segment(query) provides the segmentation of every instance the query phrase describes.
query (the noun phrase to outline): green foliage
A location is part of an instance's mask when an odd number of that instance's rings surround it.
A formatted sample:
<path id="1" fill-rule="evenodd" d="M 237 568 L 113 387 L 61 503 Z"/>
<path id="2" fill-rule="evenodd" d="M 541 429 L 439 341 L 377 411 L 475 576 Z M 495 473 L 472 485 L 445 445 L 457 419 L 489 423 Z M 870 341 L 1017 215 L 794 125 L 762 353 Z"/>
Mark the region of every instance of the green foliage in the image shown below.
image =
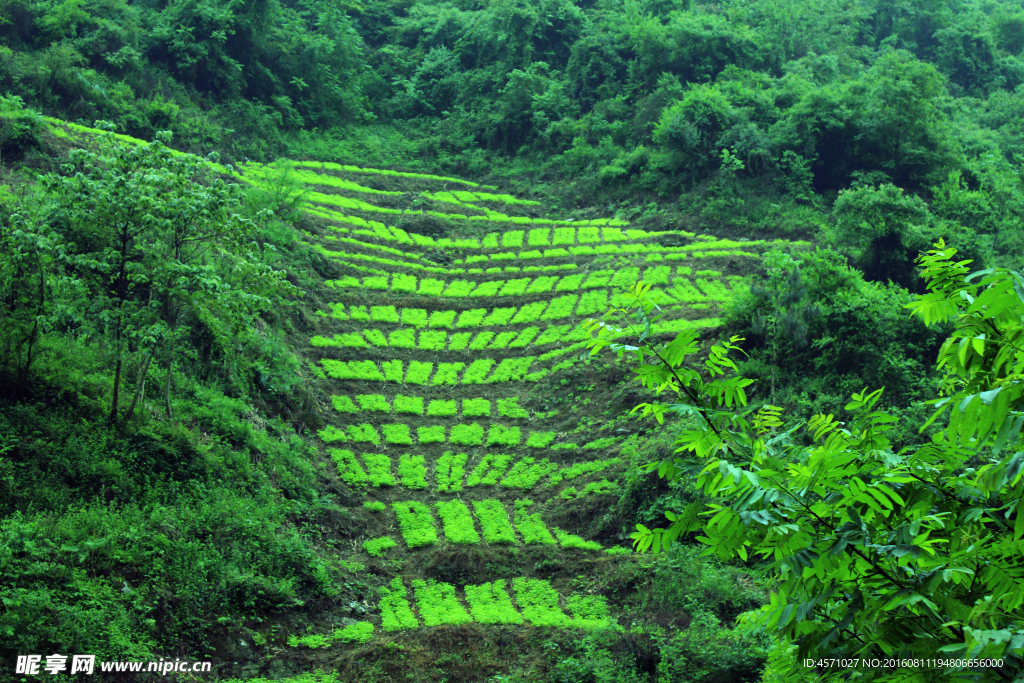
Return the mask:
<path id="1" fill-rule="evenodd" d="M 408 501 L 406 502 L 393 502 L 392 507 L 396 513 L 403 536 L 409 548 L 413 548 L 437 544 L 437 536 L 432 514 L 426 505 L 418 501 Z"/>
<path id="2" fill-rule="evenodd" d="M 397 546 L 397 543 L 391 538 L 386 536 L 374 539 L 369 539 L 363 542 L 362 547 L 368 554 L 374 557 L 382 557 L 387 549 Z"/>
<path id="3" fill-rule="evenodd" d="M 497 403 L 498 413 L 499 417 L 504 417 L 512 419 L 521 418 L 525 419 L 529 417 L 529 412 L 523 409 L 518 406 L 519 397 L 516 396 L 505 399 L 498 399 Z"/>
<path id="4" fill-rule="evenodd" d="M 552 463 L 545 459 L 538 462 L 532 457 L 524 457 L 517 462 L 500 483 L 504 487 L 513 488 L 530 489 L 542 478 L 558 468 L 557 464 Z"/>
<path id="5" fill-rule="evenodd" d="M 444 624 L 460 624 L 470 622 L 474 620 L 457 599 L 454 586 L 441 582 L 414 580 L 413 584 L 417 601 L 417 608 L 423 619 L 426 626 L 438 626 Z"/>
<path id="6" fill-rule="evenodd" d="M 498 499 L 487 499 L 473 502 L 474 510 L 479 520 L 485 541 L 490 544 L 503 544 L 512 545 L 516 543 L 515 531 L 509 519 L 504 504 Z"/>
<path id="7" fill-rule="evenodd" d="M 382 454 L 362 453 L 363 461 L 366 467 L 367 477 L 370 484 L 374 486 L 394 486 L 396 483 L 391 471 L 391 462 L 387 455 Z"/>
<path id="8" fill-rule="evenodd" d="M 483 427 L 477 423 L 472 423 L 468 424 L 457 424 L 452 426 L 449 440 L 452 445 L 482 445 L 483 441 Z"/>
<path id="9" fill-rule="evenodd" d="M 386 505 L 381 501 L 365 501 L 363 507 L 367 510 L 371 512 L 381 512 L 386 509 Z"/>
<path id="10" fill-rule="evenodd" d="M 334 640 L 340 640 L 346 642 L 366 643 L 372 639 L 374 629 L 373 624 L 364 621 L 349 625 L 335 632 Z"/>
<path id="11" fill-rule="evenodd" d="M 359 402 L 360 408 L 364 411 L 373 411 L 387 413 L 391 413 L 391 406 L 383 395 L 377 394 L 369 395 L 357 395 L 355 399 Z"/>
<path id="12" fill-rule="evenodd" d="M 395 577 L 387 587 L 381 587 L 380 591 L 381 595 L 380 606 L 382 614 L 382 628 L 388 632 L 419 627 L 419 622 L 414 615 L 410 604 L 407 598 L 407 591 L 400 577 Z"/>
<path id="13" fill-rule="evenodd" d="M 443 443 L 445 440 L 445 425 L 433 425 L 417 427 L 417 441 L 422 444 L 437 443 Z M 438 402 L 434 401 L 432 405 Z"/>
<path id="14" fill-rule="evenodd" d="M 1024 397 L 1020 382 L 1019 313 L 1024 310 L 1024 279 L 1002 268 L 970 274 L 966 264 L 951 261 L 953 251 L 940 242 L 919 260 L 931 291 L 908 305 L 929 324 L 956 316 L 960 326 L 942 347 L 938 363 L 946 371 L 948 396 L 931 401 L 939 408 L 933 420 L 952 405 L 950 424 L 925 445 L 894 452 L 885 434 L 897 419 L 875 408 L 883 390 L 857 392 L 845 408 L 853 414 L 846 423 L 837 423 L 832 415 L 816 415 L 806 424 L 811 446 L 799 446 L 789 436 L 803 426 L 802 422 L 781 433 L 780 409 L 770 405 L 738 417 L 723 410 L 735 402 L 745 405 L 741 381 L 722 378 L 706 385 L 682 363 L 695 347 L 686 332 L 660 352 L 659 365 L 642 365 L 637 373 L 648 388 L 685 393 L 687 403 L 677 405 L 645 404 L 637 408 L 661 418 L 667 408 L 699 414 L 704 428 L 684 431 L 677 441 L 682 456 L 650 466 L 672 480 L 688 472 L 712 501 L 713 518 L 706 523 L 697 516 L 709 505 L 697 500 L 678 513 L 669 513 L 670 527 L 651 530 L 640 524 L 633 536 L 637 549 L 660 551 L 685 532 L 700 530 L 709 554 L 746 559 L 750 552 L 770 559 L 778 578 L 768 604 L 744 618 L 745 625 L 775 634 L 781 647 L 798 644 L 798 658 L 811 652 L 839 657 L 879 653 L 924 657 L 940 652 L 963 657 L 965 663 L 929 673 L 929 680 L 952 680 L 970 659 L 996 657 L 1016 667 L 1024 595 L 1012 587 L 1019 570 L 1013 554 L 1024 524 L 1010 525 L 1004 512 L 1013 507 L 1019 521 L 1024 452 L 1014 453 L 1024 419 L 1014 413 Z M 875 671 L 878 676 L 925 679 L 920 668 L 900 662 L 894 673 Z M 640 323 L 646 327 L 651 306 L 640 287 L 635 288 Z M 705 363 L 716 373 L 733 366 L 722 348 Z M 640 363 L 652 347 L 646 344 L 634 352 Z M 673 383 L 675 376 L 689 377 L 687 384 Z M 842 617 L 840 625 L 823 615 Z M 844 596 L 858 594 L 856 603 Z"/>
<path id="15" fill-rule="evenodd" d="M 534 626 L 568 627 L 572 624 L 569 618 L 559 607 L 558 594 L 548 581 L 539 579 L 515 578 L 512 582 L 514 592 L 523 617 Z"/>
<path id="16" fill-rule="evenodd" d="M 395 413 L 404 413 L 416 415 L 423 415 L 423 397 L 412 397 L 399 394 L 394 398 L 394 409 Z"/>
<path id="17" fill-rule="evenodd" d="M 329 449 L 329 453 L 332 459 L 337 465 L 339 479 L 351 486 L 357 487 L 367 485 L 369 482 L 365 471 L 352 452 L 348 450 L 340 449 Z"/>
<path id="18" fill-rule="evenodd" d="M 544 545 L 555 545 L 556 541 L 542 520 L 540 513 L 527 514 L 527 509 L 533 504 L 533 500 L 525 499 L 515 500 L 514 522 L 516 528 L 522 537 L 524 544 L 529 545 L 537 544 Z"/>
<path id="19" fill-rule="evenodd" d="M 466 486 L 473 487 L 479 485 L 492 486 L 498 483 L 499 480 L 511 462 L 512 456 L 508 454 L 500 454 L 486 453 L 471 473 L 466 482 Z"/>
<path id="20" fill-rule="evenodd" d="M 478 585 L 466 585 L 464 589 L 467 601 L 470 605 L 470 611 L 474 620 L 482 624 L 523 624 L 523 616 L 514 609 L 504 580 L 497 580 L 492 582 Z"/>
<path id="21" fill-rule="evenodd" d="M 485 446 L 514 446 L 518 445 L 521 439 L 521 435 L 519 427 L 514 427 L 508 428 L 499 424 L 492 424 L 489 429 Z"/>
<path id="22" fill-rule="evenodd" d="M 398 474 L 403 486 L 412 489 L 422 489 L 427 487 L 425 456 L 421 455 L 401 454 L 399 463 Z"/>
<path id="23" fill-rule="evenodd" d="M 438 492 L 450 491 L 454 492 L 461 491 L 464 475 L 464 466 L 467 460 L 467 453 L 454 454 L 450 451 L 445 451 L 436 464 L 436 487 Z"/>
<path id="24" fill-rule="evenodd" d="M 427 416 L 453 416 L 457 414 L 457 407 L 455 399 L 446 400 L 442 399 L 433 399 L 428 406 L 427 411 Z"/>
<path id="25" fill-rule="evenodd" d="M 600 543 L 593 541 L 588 541 L 578 536 L 570 534 L 558 528 L 552 528 L 560 546 L 567 549 L 602 550 Z"/>
<path id="26" fill-rule="evenodd" d="M 435 503 L 443 523 L 443 529 L 446 540 L 456 544 L 480 544 L 480 538 L 475 529 L 472 517 L 466 504 L 459 500 L 454 500 L 446 502 Z"/>
<path id="27" fill-rule="evenodd" d="M 491 402 L 487 399 L 478 398 L 474 399 L 462 399 L 462 417 L 465 418 L 490 416 Z"/>

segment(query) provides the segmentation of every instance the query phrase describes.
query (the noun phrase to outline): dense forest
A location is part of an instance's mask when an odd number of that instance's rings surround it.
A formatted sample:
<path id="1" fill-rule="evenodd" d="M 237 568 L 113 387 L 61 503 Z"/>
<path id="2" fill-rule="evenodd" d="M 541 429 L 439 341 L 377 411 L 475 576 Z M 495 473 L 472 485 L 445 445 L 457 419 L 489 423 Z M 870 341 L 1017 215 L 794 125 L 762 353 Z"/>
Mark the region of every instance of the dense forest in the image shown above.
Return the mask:
<path id="1" fill-rule="evenodd" d="M 655 0 L 0 0 L 0 680 L 202 681 L 320 683 L 692 683 L 858 681 L 1024 681 L 1024 6 L 1017 0 L 725 0 L 713 3 Z"/>

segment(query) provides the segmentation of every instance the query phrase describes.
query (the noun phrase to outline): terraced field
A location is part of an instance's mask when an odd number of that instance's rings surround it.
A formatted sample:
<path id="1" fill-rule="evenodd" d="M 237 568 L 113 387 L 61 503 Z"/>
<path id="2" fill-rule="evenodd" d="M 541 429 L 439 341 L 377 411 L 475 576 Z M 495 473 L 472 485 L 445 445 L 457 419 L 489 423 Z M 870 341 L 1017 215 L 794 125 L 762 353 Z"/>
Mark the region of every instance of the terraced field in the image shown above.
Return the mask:
<path id="1" fill-rule="evenodd" d="M 585 431 L 564 429 L 568 410 L 538 410 L 536 396 L 558 394 L 587 340 L 580 323 L 624 303 L 623 293 L 639 278 L 660 290 L 665 317 L 655 328 L 656 335 L 668 336 L 689 327 L 716 328 L 718 308 L 730 298 L 743 270 L 769 246 L 761 241 L 736 242 L 678 231 L 645 233 L 620 220 L 560 220 L 546 216 L 541 206 L 465 180 L 317 162 L 295 162 L 291 173 L 308 188 L 303 207 L 318 228 L 305 236 L 321 255 L 336 262 L 344 276 L 325 282 L 333 296 L 320 307 L 320 333 L 309 338 L 308 356 L 331 389 L 331 421 L 319 434 L 343 485 L 364 493 L 360 514 L 368 529 L 359 549 L 366 564 L 473 546 L 504 552 L 535 546 L 598 556 L 628 553 L 627 547 L 606 546 L 552 525 L 549 512 L 558 504 L 591 496 L 613 500 L 625 462 L 618 454 L 624 437 L 592 426 Z M 564 586 L 530 576 L 496 576 L 482 583 L 457 585 L 413 575 L 395 576 L 364 619 L 332 633 L 291 637 L 290 645 L 312 647 L 372 640 L 373 634 L 471 622 L 570 628 L 614 623 L 614 611 L 602 595 L 565 594 Z M 247 164 L 240 178 L 259 186 L 280 171 Z"/>

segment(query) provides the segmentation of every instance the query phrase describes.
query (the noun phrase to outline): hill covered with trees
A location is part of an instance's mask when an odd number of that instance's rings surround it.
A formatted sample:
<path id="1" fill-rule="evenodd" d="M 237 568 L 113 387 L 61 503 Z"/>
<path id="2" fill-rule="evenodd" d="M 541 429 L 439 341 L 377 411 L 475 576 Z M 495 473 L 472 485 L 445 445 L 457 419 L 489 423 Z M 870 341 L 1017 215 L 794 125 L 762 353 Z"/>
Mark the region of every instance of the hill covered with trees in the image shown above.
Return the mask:
<path id="1" fill-rule="evenodd" d="M 13 667 L 20 656 L 60 654 L 95 654 L 98 661 L 210 660 L 213 673 L 174 673 L 178 680 L 674 682 L 836 680 L 856 669 L 864 680 L 1015 681 L 1024 662 L 1021 351 L 1019 314 L 1024 302 L 1024 11 L 1018 3 L 600 2 L 119 2 L 7 0 L 0 15 L 0 582 L 2 655 L 19 681 L 36 675 Z M 104 680 L 147 680 L 147 674 L 98 670 Z M 858 656 L 859 668 L 828 665 Z"/>

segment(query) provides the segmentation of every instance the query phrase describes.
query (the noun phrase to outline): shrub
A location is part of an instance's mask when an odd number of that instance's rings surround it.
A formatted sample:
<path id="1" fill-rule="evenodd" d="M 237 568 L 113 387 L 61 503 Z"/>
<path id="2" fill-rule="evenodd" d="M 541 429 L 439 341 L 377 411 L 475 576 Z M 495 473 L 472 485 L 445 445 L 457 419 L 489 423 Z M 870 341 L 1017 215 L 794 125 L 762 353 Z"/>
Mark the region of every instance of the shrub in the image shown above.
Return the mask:
<path id="1" fill-rule="evenodd" d="M 576 311 L 576 316 L 588 316 L 604 314 L 608 308 L 607 297 L 608 293 L 607 290 L 596 290 L 585 292 L 580 299 L 579 305 Z"/>
<path id="2" fill-rule="evenodd" d="M 363 453 L 362 457 L 366 466 L 367 476 L 370 483 L 374 486 L 394 486 L 396 483 L 391 471 L 391 463 L 389 457 L 383 454 Z"/>
<path id="3" fill-rule="evenodd" d="M 560 492 L 559 497 L 563 499 L 570 500 L 575 499 L 579 497 L 579 493 L 575 487 L 567 487 Z"/>
<path id="4" fill-rule="evenodd" d="M 516 418 L 529 418 L 529 412 L 518 406 L 519 397 L 515 396 L 507 399 L 498 399 L 497 404 L 499 417 Z"/>
<path id="5" fill-rule="evenodd" d="M 366 486 L 368 483 L 367 475 L 353 453 L 349 450 L 329 449 L 328 453 L 337 466 L 339 478 L 342 482 L 355 487 Z"/>
<path id="6" fill-rule="evenodd" d="M 491 411 L 491 404 L 488 399 L 480 398 L 475 398 L 471 399 L 462 399 L 462 417 L 466 418 L 486 416 L 490 417 Z"/>
<path id="7" fill-rule="evenodd" d="M 392 507 L 396 513 L 403 536 L 409 548 L 436 544 L 437 536 L 432 514 L 426 505 L 418 501 L 392 502 Z"/>
<path id="8" fill-rule="evenodd" d="M 386 505 L 381 501 L 375 501 L 368 501 L 364 502 L 363 507 L 367 510 L 371 512 L 381 512 L 386 509 Z"/>
<path id="9" fill-rule="evenodd" d="M 380 590 L 382 597 L 379 604 L 382 612 L 382 628 L 389 632 L 404 629 L 418 628 L 419 624 L 406 597 L 407 591 L 400 577 L 395 577 L 392 581 L 389 588 L 383 586 Z"/>
<path id="10" fill-rule="evenodd" d="M 529 371 L 530 367 L 536 358 L 532 356 L 503 359 L 490 377 L 483 381 L 483 383 L 493 383 L 514 380 L 520 380 Z"/>
<path id="11" fill-rule="evenodd" d="M 515 532 L 503 503 L 495 498 L 473 502 L 474 509 L 479 520 L 485 542 L 492 544 L 516 544 Z"/>
<path id="12" fill-rule="evenodd" d="M 512 459 L 512 455 L 506 454 L 494 454 L 488 453 L 482 458 L 480 462 L 467 479 L 466 485 L 469 487 L 480 485 L 495 485 L 504 473 Z"/>
<path id="13" fill-rule="evenodd" d="M 427 313 L 425 309 L 403 309 L 401 317 L 403 325 L 411 326 L 416 328 L 425 326 L 427 323 Z"/>
<path id="14" fill-rule="evenodd" d="M 430 278 L 425 278 L 420 280 L 420 286 L 418 294 L 432 296 L 440 296 L 444 289 L 444 281 Z"/>
<path id="15" fill-rule="evenodd" d="M 331 395 L 332 406 L 339 412 L 350 413 L 354 413 L 358 412 L 358 408 L 355 405 L 350 397 L 346 395 Z"/>
<path id="16" fill-rule="evenodd" d="M 592 541 L 588 541 L 578 536 L 570 534 L 558 528 L 554 528 L 553 530 L 558 540 L 559 545 L 563 548 L 568 549 L 575 549 L 596 550 L 600 551 L 602 548 L 599 542 Z"/>
<path id="17" fill-rule="evenodd" d="M 538 301 L 522 306 L 511 321 L 512 324 L 529 323 L 537 320 L 548 305 L 548 301 Z"/>
<path id="18" fill-rule="evenodd" d="M 422 415 L 424 406 L 423 397 L 412 397 L 399 394 L 394 398 L 394 413 L 404 413 L 418 415 Z"/>
<path id="19" fill-rule="evenodd" d="M 403 486 L 412 489 L 422 489 L 427 487 L 426 476 L 425 455 L 400 454 L 399 477 Z"/>
<path id="20" fill-rule="evenodd" d="M 443 523 L 443 531 L 447 540 L 456 544 L 480 544 L 480 538 L 475 529 L 472 517 L 467 506 L 459 499 L 446 502 L 440 502 L 435 504 Z"/>
<path id="21" fill-rule="evenodd" d="M 603 480 L 587 483 L 581 496 L 591 493 L 602 494 L 612 493 L 615 492 L 618 487 L 616 482 L 606 480 Z"/>
<path id="22" fill-rule="evenodd" d="M 447 340 L 447 333 L 441 330 L 424 330 L 419 333 L 419 341 L 418 348 L 422 350 L 435 351 L 443 351 Z"/>
<path id="23" fill-rule="evenodd" d="M 425 385 L 427 384 L 431 373 L 433 369 L 433 364 L 428 362 L 414 361 L 410 361 L 409 368 L 405 381 L 410 384 Z"/>
<path id="24" fill-rule="evenodd" d="M 495 445 L 502 446 L 514 446 L 518 445 L 521 439 L 521 435 L 519 427 L 506 428 L 505 426 L 498 424 L 492 424 L 489 430 L 485 446 L 491 446 Z"/>
<path id="25" fill-rule="evenodd" d="M 382 430 L 384 434 L 385 443 L 400 445 L 412 445 L 412 440 L 410 434 L 408 425 L 404 424 L 387 424 L 382 426 Z"/>
<path id="26" fill-rule="evenodd" d="M 383 555 L 386 550 L 396 546 L 397 544 L 392 538 L 386 536 L 373 539 L 369 539 L 363 542 L 362 547 L 368 554 L 374 557 L 379 557 Z"/>
<path id="27" fill-rule="evenodd" d="M 529 345 L 539 332 L 539 328 L 531 326 L 523 329 L 519 332 L 515 339 L 508 344 L 509 348 L 523 348 Z"/>
<path id="28" fill-rule="evenodd" d="M 383 395 L 375 394 L 369 395 L 357 395 L 356 399 L 359 403 L 362 411 L 371 411 L 387 413 L 391 413 L 391 407 Z"/>
<path id="29" fill-rule="evenodd" d="M 523 624 L 523 616 L 514 609 L 504 580 L 497 580 L 492 582 L 479 585 L 468 585 L 464 587 L 466 597 L 472 616 L 479 624 Z"/>
<path id="30" fill-rule="evenodd" d="M 475 350 L 481 350 L 487 347 L 488 344 L 495 335 L 495 333 L 491 331 L 485 331 L 477 334 L 469 346 L 470 349 Z"/>
<path id="31" fill-rule="evenodd" d="M 449 351 L 460 351 L 466 348 L 472 335 L 470 332 L 461 332 L 452 335 L 448 348 Z"/>
<path id="32" fill-rule="evenodd" d="M 557 465 L 545 459 L 536 463 L 533 457 L 525 457 L 518 461 L 501 482 L 501 486 L 509 488 L 518 488 L 527 489 L 531 488 L 543 477 L 557 469 Z"/>
<path id="33" fill-rule="evenodd" d="M 462 379 L 462 384 L 478 384 L 483 383 L 484 379 L 490 370 L 495 364 L 494 359 L 477 359 L 471 364 L 465 372 Z"/>
<path id="34" fill-rule="evenodd" d="M 527 510 L 534 501 L 527 499 L 515 500 L 515 508 L 514 517 L 515 527 L 523 538 L 524 544 L 529 545 L 537 544 L 546 545 L 554 545 L 556 541 L 541 519 L 541 513 L 527 514 Z"/>
<path id="35" fill-rule="evenodd" d="M 425 625 L 430 626 L 438 626 L 444 624 L 459 624 L 471 622 L 472 618 L 456 597 L 454 586 L 446 583 L 420 580 L 414 580 L 413 584 L 417 601 L 417 607 Z"/>
<path id="36" fill-rule="evenodd" d="M 607 627 L 611 625 L 606 597 L 599 595 L 572 595 L 567 600 L 567 608 L 573 614 L 572 625 L 577 628 L 590 629 Z"/>
<path id="37" fill-rule="evenodd" d="M 522 611 L 522 616 L 534 626 L 571 627 L 571 621 L 558 606 L 559 597 L 557 592 L 548 581 L 539 579 L 515 578 L 513 584 L 516 600 Z"/>
<path id="38" fill-rule="evenodd" d="M 550 292 L 559 278 L 556 276 L 541 276 L 532 281 L 529 287 L 527 288 L 526 293 L 530 294 L 537 293 L 545 293 Z"/>
<path id="39" fill-rule="evenodd" d="M 455 492 L 463 490 L 462 483 L 464 476 L 464 466 L 467 460 L 467 453 L 455 454 L 447 450 L 438 461 L 436 467 L 436 487 L 438 492 L 450 491 Z"/>
<path id="40" fill-rule="evenodd" d="M 425 426 L 417 427 L 417 436 L 418 442 L 422 444 L 437 443 L 443 443 L 445 440 L 445 429 L 444 425 L 434 425 L 432 426 Z"/>
<path id="41" fill-rule="evenodd" d="M 380 437 L 373 425 L 367 423 L 363 423 L 358 425 L 348 425 L 348 434 L 352 441 L 359 443 L 360 442 L 371 443 L 375 445 L 380 445 Z"/>
<path id="42" fill-rule="evenodd" d="M 449 442 L 453 444 L 464 445 L 481 445 L 483 441 L 483 429 L 481 425 L 477 423 L 459 424 L 452 427 Z"/>
<path id="43" fill-rule="evenodd" d="M 466 367 L 466 363 L 458 362 L 456 363 L 439 363 L 437 371 L 431 381 L 431 386 L 452 385 L 459 384 L 458 373 Z"/>
<path id="44" fill-rule="evenodd" d="M 335 633 L 335 639 L 347 642 L 353 642 L 362 643 L 369 642 L 373 636 L 374 628 L 372 624 L 368 622 L 359 622 L 347 626 L 342 629 L 338 629 Z"/>
<path id="45" fill-rule="evenodd" d="M 457 405 L 455 399 L 446 400 L 436 399 L 430 402 L 427 411 L 427 416 L 454 416 L 457 412 Z"/>
<path id="46" fill-rule="evenodd" d="M 428 327 L 435 328 L 439 328 L 452 329 L 457 312 L 453 310 L 448 310 L 446 311 L 436 311 L 431 314 L 430 319 L 428 323 Z"/>
<path id="47" fill-rule="evenodd" d="M 539 432 L 535 431 L 530 433 L 527 439 L 526 447 L 531 448 L 546 448 L 557 436 L 557 432 Z"/>

